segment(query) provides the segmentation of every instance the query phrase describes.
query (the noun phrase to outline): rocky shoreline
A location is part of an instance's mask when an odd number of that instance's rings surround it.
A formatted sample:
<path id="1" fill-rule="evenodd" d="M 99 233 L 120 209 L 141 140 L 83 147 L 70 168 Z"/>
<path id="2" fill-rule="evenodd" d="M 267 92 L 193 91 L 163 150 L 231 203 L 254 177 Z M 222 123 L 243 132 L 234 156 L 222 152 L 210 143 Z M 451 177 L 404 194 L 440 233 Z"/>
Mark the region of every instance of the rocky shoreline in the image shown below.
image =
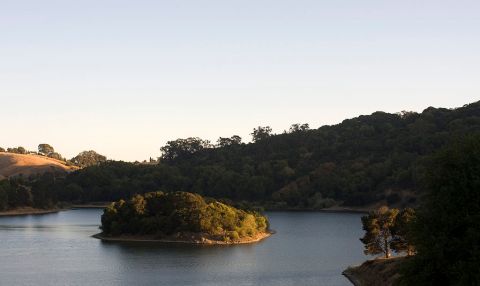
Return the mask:
<path id="1" fill-rule="evenodd" d="M 38 215 L 56 213 L 62 211 L 68 210 L 68 208 L 62 208 L 44 209 L 40 209 L 29 207 L 21 207 L 23 208 L 18 208 L 4 211 L 0 212 L 0 217 L 5 216 L 19 216 L 34 215 Z"/>
<path id="2" fill-rule="evenodd" d="M 143 242 L 166 243 L 192 244 L 197 245 L 228 245 L 247 244 L 256 243 L 261 241 L 269 237 L 275 233 L 272 231 L 261 233 L 253 237 L 248 237 L 233 241 L 229 241 L 217 240 L 210 237 L 192 233 L 186 234 L 178 234 L 174 236 L 170 236 L 162 238 L 155 238 L 155 236 L 130 236 L 126 235 L 118 236 L 105 236 L 102 232 L 92 236 L 103 241 L 112 242 Z"/>
<path id="3" fill-rule="evenodd" d="M 390 286 L 394 285 L 400 276 L 399 272 L 400 266 L 408 257 L 402 257 L 398 257 L 386 259 L 381 258 L 372 260 L 369 260 L 358 266 L 352 266 L 343 271 L 342 273 L 354 286 Z"/>

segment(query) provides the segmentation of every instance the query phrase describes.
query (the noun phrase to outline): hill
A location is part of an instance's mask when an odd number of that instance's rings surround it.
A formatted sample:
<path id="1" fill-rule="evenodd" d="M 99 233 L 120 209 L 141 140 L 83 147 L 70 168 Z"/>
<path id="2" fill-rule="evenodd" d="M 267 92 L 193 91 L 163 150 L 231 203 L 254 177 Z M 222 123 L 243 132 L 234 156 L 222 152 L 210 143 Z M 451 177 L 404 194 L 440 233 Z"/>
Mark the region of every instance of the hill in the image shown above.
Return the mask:
<path id="1" fill-rule="evenodd" d="M 410 112 L 389 113 L 379 112 L 345 120 L 340 124 L 311 129 L 305 124 L 295 124 L 282 134 L 272 134 L 269 127 L 254 128 L 252 143 L 242 143 L 241 138 L 235 135 L 230 138 L 220 138 L 215 146 L 199 138 L 178 139 L 167 143 L 161 150 L 163 154 L 158 164 L 142 164 L 108 161 L 73 172 L 60 180 L 48 178 L 36 183 L 33 190 L 47 193 L 55 190 L 54 200 L 75 202 L 112 201 L 129 198 L 136 194 L 142 194 L 161 190 L 165 192 L 182 191 L 219 199 L 239 207 L 251 205 L 264 207 L 268 209 L 297 210 L 316 210 L 328 208 L 339 209 L 346 208 L 363 209 L 385 204 L 400 208 L 415 205 L 423 192 L 428 163 L 434 154 L 443 147 L 468 135 L 480 133 L 480 101 L 453 109 L 429 107 L 420 113 Z"/>
<path id="2" fill-rule="evenodd" d="M 76 167 L 68 166 L 62 161 L 47 157 L 38 155 L 30 154 L 2 153 L 0 155 L 0 179 L 3 177 L 9 177 L 22 175 L 27 177 L 31 175 L 42 174 L 48 172 L 69 172 L 79 169 Z"/>

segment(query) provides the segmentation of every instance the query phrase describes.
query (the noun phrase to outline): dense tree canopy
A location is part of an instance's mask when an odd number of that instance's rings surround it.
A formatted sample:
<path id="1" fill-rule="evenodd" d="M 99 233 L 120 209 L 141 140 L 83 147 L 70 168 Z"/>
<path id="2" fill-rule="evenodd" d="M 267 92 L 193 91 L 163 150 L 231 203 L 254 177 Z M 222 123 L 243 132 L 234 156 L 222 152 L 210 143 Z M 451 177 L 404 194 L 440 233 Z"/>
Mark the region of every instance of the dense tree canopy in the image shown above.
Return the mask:
<path id="1" fill-rule="evenodd" d="M 228 146 L 241 144 L 242 139 L 241 137 L 237 135 L 234 135 L 229 138 L 226 138 L 220 137 L 217 142 L 217 146 L 220 147 L 226 147 Z"/>
<path id="2" fill-rule="evenodd" d="M 396 217 L 391 231 L 393 239 L 391 245 L 392 249 L 398 252 L 405 252 L 409 256 L 415 255 L 415 248 L 412 236 L 412 226 L 415 221 L 416 217 L 416 213 L 414 209 L 410 208 L 405 208 L 398 213 Z"/>
<path id="3" fill-rule="evenodd" d="M 310 130 L 309 124 L 300 124 L 296 123 L 298 124 L 292 124 L 289 130 L 290 133 L 299 132 L 303 132 L 309 130 Z"/>
<path id="4" fill-rule="evenodd" d="M 405 112 L 394 114 L 379 112 L 346 120 L 337 125 L 310 129 L 299 124 L 294 125 L 289 133 L 267 136 L 253 143 L 245 144 L 233 136 L 227 140 L 221 140 L 217 146 L 212 146 L 208 141 L 197 138 L 180 139 L 168 142 L 162 149 L 163 154 L 159 164 L 137 164 L 111 161 L 98 164 L 99 160 L 92 160 L 94 165 L 72 173 L 64 179 L 57 179 L 51 188 L 58 200 L 74 200 L 78 202 L 101 201 L 110 201 L 129 198 L 134 195 L 160 190 L 193 192 L 209 197 L 229 199 L 235 203 L 248 202 L 271 209 L 319 209 L 335 205 L 356 206 L 369 206 L 373 204 L 383 204 L 401 208 L 414 205 L 422 192 L 430 156 L 447 144 L 469 134 L 480 133 L 480 101 L 457 109 L 428 108 L 421 113 Z"/>
<path id="5" fill-rule="evenodd" d="M 94 166 L 106 161 L 107 159 L 105 156 L 101 155 L 96 152 L 92 150 L 88 151 L 84 151 L 79 154 L 70 160 L 72 162 L 76 165 L 83 168 L 84 167 Z"/>
<path id="6" fill-rule="evenodd" d="M 184 192 L 173 192 L 169 193 L 153 192 L 143 195 L 136 195 L 128 201 L 121 200 L 113 204 L 105 210 L 102 216 L 102 230 L 105 235 L 155 235 L 158 239 L 175 233 L 201 233 L 214 240 L 233 241 L 245 237 L 252 237 L 261 232 L 265 232 L 268 227 L 268 222 L 265 217 L 257 213 L 240 210 L 214 200 L 205 200 L 200 195 Z"/>
<path id="7" fill-rule="evenodd" d="M 426 180 L 428 189 L 424 202 L 418 212 L 418 216 L 413 226 L 413 238 L 417 253 L 407 264 L 403 274 L 403 281 L 405 285 L 480 285 L 480 145 L 480 136 L 476 135 L 451 145 L 434 157 L 430 166 Z"/>
<path id="8" fill-rule="evenodd" d="M 58 203 L 57 192 L 53 187 L 53 178 L 54 174 L 48 173 L 34 178 L 29 181 L 22 177 L 14 178 L 7 180 L 0 180 L 0 211 L 22 207 L 49 208 L 53 207 Z"/>
<path id="9" fill-rule="evenodd" d="M 51 145 L 44 143 L 38 145 L 38 150 L 39 154 L 46 155 L 44 156 L 48 156 L 56 151 L 54 149 Z"/>
<path id="10" fill-rule="evenodd" d="M 11 148 L 7 148 L 7 152 L 11 153 L 22 154 L 26 154 L 27 152 L 27 151 L 24 147 L 18 146 L 20 147 Z"/>
<path id="11" fill-rule="evenodd" d="M 172 141 L 168 141 L 166 145 L 160 149 L 162 153 L 162 159 L 165 161 L 172 161 L 176 159 L 181 159 L 188 158 L 192 155 L 207 148 L 211 147 L 209 140 L 203 140 L 197 137 L 190 137 L 185 139 L 179 139 Z"/>
<path id="12" fill-rule="evenodd" d="M 369 215 L 362 217 L 362 224 L 365 231 L 364 237 L 360 239 L 365 246 L 365 254 L 371 254 L 373 255 L 383 253 L 387 259 L 391 257 L 391 246 L 393 239 L 392 228 L 394 227 L 395 219 L 398 213 L 398 209 L 390 209 L 385 206 L 377 210 L 370 212 Z"/>
<path id="13" fill-rule="evenodd" d="M 258 128 L 254 128 L 253 133 L 251 133 L 253 142 L 258 142 L 272 136 L 272 128 L 269 126 L 264 127 L 260 126 Z"/>

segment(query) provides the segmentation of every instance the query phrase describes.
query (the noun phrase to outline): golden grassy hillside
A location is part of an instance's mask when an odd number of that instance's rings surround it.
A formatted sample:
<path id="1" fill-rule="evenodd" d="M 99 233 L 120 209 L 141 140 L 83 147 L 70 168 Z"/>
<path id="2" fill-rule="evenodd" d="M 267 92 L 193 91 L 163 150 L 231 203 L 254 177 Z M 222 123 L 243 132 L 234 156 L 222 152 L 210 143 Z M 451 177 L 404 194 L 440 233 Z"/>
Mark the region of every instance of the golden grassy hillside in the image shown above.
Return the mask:
<path id="1" fill-rule="evenodd" d="M 55 171 L 65 172 L 69 172 L 78 169 L 77 167 L 67 166 L 61 161 L 43 156 L 28 154 L 0 153 L 0 178 L 5 177 L 14 176 L 22 174 L 25 176 L 29 176 L 29 175 Z"/>

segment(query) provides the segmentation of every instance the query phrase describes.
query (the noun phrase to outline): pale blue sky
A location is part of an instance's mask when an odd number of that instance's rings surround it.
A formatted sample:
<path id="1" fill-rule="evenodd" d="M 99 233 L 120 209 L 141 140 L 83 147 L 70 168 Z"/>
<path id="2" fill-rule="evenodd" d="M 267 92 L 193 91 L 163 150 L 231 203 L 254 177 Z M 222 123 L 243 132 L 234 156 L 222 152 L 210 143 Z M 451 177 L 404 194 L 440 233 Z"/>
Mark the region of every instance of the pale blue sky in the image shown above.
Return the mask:
<path id="1" fill-rule="evenodd" d="M 259 125 L 270 125 L 278 134 L 294 123 L 309 123 L 313 127 L 340 122 L 344 119 L 379 110 L 393 112 L 404 110 L 420 111 L 429 106 L 442 107 L 457 107 L 480 99 L 480 1 L 446 1 L 302 0 L 276 1 L 248 0 L 134 1 L 0 0 L 0 120 L 2 127 L 0 146 L 6 147 L 22 145 L 33 150 L 40 143 L 50 143 L 61 153 L 69 158 L 84 150 L 93 149 L 114 159 L 139 160 L 159 156 L 159 147 L 169 140 L 191 136 L 197 136 L 214 141 L 220 136 L 240 135 L 249 142 L 252 128 Z"/>

